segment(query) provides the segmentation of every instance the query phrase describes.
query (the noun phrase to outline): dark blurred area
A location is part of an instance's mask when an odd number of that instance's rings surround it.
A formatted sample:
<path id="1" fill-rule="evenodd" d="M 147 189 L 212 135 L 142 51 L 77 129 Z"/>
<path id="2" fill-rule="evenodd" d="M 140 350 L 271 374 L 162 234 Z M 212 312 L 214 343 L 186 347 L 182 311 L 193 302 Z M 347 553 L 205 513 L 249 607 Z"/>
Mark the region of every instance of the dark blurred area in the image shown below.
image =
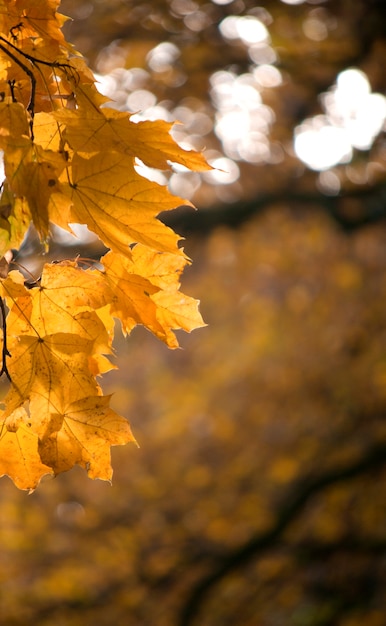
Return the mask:
<path id="1" fill-rule="evenodd" d="M 90 481 L 80 469 L 43 482 L 31 496 L 17 490 L 6 477 L 0 484 L 0 625 L 17 626 L 28 624 L 67 626 L 105 626 L 385 626 L 386 620 L 386 376 L 385 81 L 385 4 L 374 0 L 300 1 L 199 0 L 79 2 L 65 0 L 60 11 L 75 18 L 65 26 L 67 36 L 86 57 L 100 80 L 101 90 L 139 118 L 180 120 L 174 135 L 183 144 L 203 151 L 217 170 L 203 176 L 176 168 L 171 173 L 142 171 L 198 205 L 197 213 L 182 207 L 167 219 L 186 239 L 184 246 L 193 263 L 183 278 L 183 291 L 201 300 L 201 309 L 208 327 L 179 337 L 183 349 L 172 352 L 141 328 L 116 343 L 118 369 L 101 380 L 105 393 L 113 393 L 112 406 L 129 420 L 140 446 L 113 449 L 114 484 Z M 33 236 L 24 245 L 17 259 L 32 266 L 61 255 L 98 255 L 99 244 L 80 231 L 76 241 L 58 231 L 43 258 Z"/>

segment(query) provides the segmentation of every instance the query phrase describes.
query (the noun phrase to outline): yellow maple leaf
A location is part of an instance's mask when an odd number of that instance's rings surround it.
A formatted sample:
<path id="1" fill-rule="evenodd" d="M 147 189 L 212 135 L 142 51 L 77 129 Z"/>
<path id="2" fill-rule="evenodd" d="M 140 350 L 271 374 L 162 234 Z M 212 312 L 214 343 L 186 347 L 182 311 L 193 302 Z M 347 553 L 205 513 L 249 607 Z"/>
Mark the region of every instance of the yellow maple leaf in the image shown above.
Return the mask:
<path id="1" fill-rule="evenodd" d="M 187 262 L 185 258 L 171 254 L 151 250 L 139 245 L 134 248 L 133 254 L 137 266 L 141 268 L 142 275 L 146 276 L 158 289 L 151 297 L 156 306 L 157 320 L 163 329 L 160 337 L 169 347 L 174 348 L 178 347 L 178 342 L 172 329 L 182 329 L 188 332 L 196 328 L 205 326 L 198 308 L 198 301 L 180 292 L 180 276 Z"/>
<path id="2" fill-rule="evenodd" d="M 2 32 L 10 33 L 10 38 L 22 41 L 23 39 L 30 40 L 38 37 L 42 39 L 47 39 L 51 41 L 57 41 L 64 46 L 68 46 L 61 29 L 66 18 L 56 12 L 61 0 L 39 0 L 38 4 L 35 0 L 2 0 L 0 7 L 0 28 Z"/>
<path id="3" fill-rule="evenodd" d="M 29 227 L 32 218 L 28 204 L 23 198 L 16 198 L 9 192 L 8 185 L 5 183 L 3 187 L 3 191 L 0 198 L 0 258 L 9 250 L 13 248 L 18 249 L 22 242 Z"/>
<path id="4" fill-rule="evenodd" d="M 22 274 L 13 270 L 1 284 L 1 294 L 5 298 L 10 310 L 7 319 L 7 337 L 9 353 L 8 370 L 12 383 L 5 400 L 8 415 L 28 400 L 34 392 L 59 407 L 68 402 L 68 395 L 75 399 L 87 393 L 99 393 L 99 387 L 94 377 L 109 369 L 108 361 L 102 355 L 110 353 L 112 337 L 101 318 L 92 308 L 105 305 L 105 295 L 99 292 L 100 282 L 97 277 L 81 270 L 73 264 L 65 265 L 55 264 L 45 266 L 40 286 L 30 289 L 24 287 Z M 33 427 L 40 434 L 41 425 L 46 423 L 46 415 L 42 412 L 34 416 Z M 74 284 L 68 283 L 71 278 Z"/>
<path id="5" fill-rule="evenodd" d="M 146 278 L 142 276 L 136 267 L 133 259 L 109 251 L 101 260 L 104 266 L 106 279 L 113 295 L 110 306 L 110 314 L 120 319 L 124 334 L 129 333 L 135 325 L 142 324 L 156 334 L 163 331 L 157 320 L 156 306 L 151 299 L 151 295 L 158 291 L 158 287 L 154 285 Z"/>
<path id="6" fill-rule="evenodd" d="M 111 314 L 120 318 L 124 332 L 129 332 L 135 324 L 142 324 L 146 327 L 171 348 L 178 348 L 178 341 L 172 330 L 181 328 L 189 332 L 194 329 L 205 325 L 198 310 L 198 301 L 179 292 L 180 275 L 188 261 L 184 256 L 155 251 L 139 244 L 132 249 L 131 259 L 122 259 L 121 255 L 110 252 L 100 260 L 105 265 L 107 279 L 111 285 L 111 289 L 115 296 L 111 306 Z"/>
<path id="7" fill-rule="evenodd" d="M 100 96 L 96 96 L 90 85 L 84 85 L 74 90 L 79 108 L 75 111 L 64 109 L 57 111 L 52 115 L 65 126 L 64 137 L 74 151 L 89 153 L 99 151 L 102 146 L 108 146 L 111 150 L 138 158 L 149 167 L 161 169 L 170 169 L 170 162 L 178 163 L 192 170 L 202 171 L 210 168 L 203 156 L 197 152 L 184 150 L 175 142 L 170 134 L 173 124 L 160 120 L 134 122 L 130 120 L 132 114 L 107 107 L 95 106 L 96 100 L 100 105 Z M 102 103 L 107 99 L 103 98 Z"/>
<path id="8" fill-rule="evenodd" d="M 89 359 L 92 355 L 94 350 L 93 342 L 82 338 L 76 334 L 60 333 L 42 337 L 29 335 L 20 336 L 18 340 L 7 342 L 11 357 L 7 366 L 12 383 L 4 401 L 7 415 L 30 399 L 31 394 L 39 394 L 51 404 L 61 406 L 67 402 L 68 397 L 78 398 L 86 393 L 99 393 L 100 389 L 89 367 Z M 39 434 L 42 428 L 46 430 L 47 415 L 42 413 L 33 415 L 32 429 Z"/>
<path id="9" fill-rule="evenodd" d="M 10 419 L 8 417 L 9 427 L 7 427 L 5 420 L 0 417 L 0 476 L 7 475 L 12 479 L 16 486 L 22 489 L 31 491 L 36 488 L 42 477 L 47 474 L 52 474 L 53 470 L 42 462 L 38 449 L 39 440 L 37 435 L 32 432 L 28 425 L 29 421 L 28 415 L 23 408 L 18 408 L 12 416 L 14 427 L 12 427 Z"/>
<path id="10" fill-rule="evenodd" d="M 60 125 L 56 120 L 51 112 L 42 111 L 35 114 L 33 123 L 34 133 L 34 142 L 40 146 L 45 150 L 49 150 L 63 153 L 63 139 Z"/>
<path id="11" fill-rule="evenodd" d="M 46 329 L 52 317 L 61 316 L 61 332 L 69 332 L 65 319 L 72 324 L 77 313 L 99 309 L 111 301 L 112 293 L 107 290 L 106 282 L 102 274 L 96 270 L 84 270 L 77 265 L 76 261 L 63 261 L 58 263 L 46 264 L 43 268 L 38 287 L 38 292 L 34 297 L 39 297 L 39 304 L 35 307 L 40 317 L 47 318 L 43 325 Z"/>
<path id="12" fill-rule="evenodd" d="M 9 145 L 4 157 L 4 168 L 8 183 L 16 197 L 23 199 L 27 202 L 35 227 L 43 238 L 47 237 L 49 230 L 50 214 L 69 215 L 70 203 L 67 197 L 61 193 L 60 184 L 58 180 L 59 175 L 66 165 L 63 155 L 53 151 L 45 150 L 39 146 L 33 144 L 28 137 L 20 137 L 17 143 Z"/>
<path id="13" fill-rule="evenodd" d="M 99 319 L 94 312 L 86 317 L 85 312 L 91 312 L 104 306 L 111 301 L 112 295 L 102 274 L 96 271 L 86 271 L 79 268 L 75 262 L 61 262 L 53 264 L 46 264 L 43 268 L 41 277 L 34 288 L 28 290 L 24 284 L 24 278 L 20 272 L 16 271 L 10 272 L 5 280 L 1 282 L 0 293 L 5 299 L 10 310 L 7 320 L 7 335 L 16 337 L 26 334 L 31 334 L 38 337 L 59 332 L 66 333 L 78 333 L 80 337 L 87 339 L 96 337 L 94 330 L 87 329 L 87 324 L 92 322 L 92 314 L 97 325 Z"/>
<path id="14" fill-rule="evenodd" d="M 70 183 L 66 183 L 65 176 L 62 176 L 62 189 L 70 198 L 73 204 L 71 211 L 71 221 L 84 224 L 101 239 L 106 246 L 125 255 L 129 254 L 129 245 L 138 242 L 153 248 L 178 253 L 177 244 L 180 238 L 169 228 L 155 218 L 160 212 L 169 210 L 180 204 L 187 203 L 182 199 L 171 195 L 166 188 L 144 178 L 137 173 L 130 158 L 115 152 L 104 151 L 87 158 L 75 154 L 72 162 Z"/>
<path id="15" fill-rule="evenodd" d="M 105 480 L 111 480 L 112 472 L 110 454 L 110 446 L 121 445 L 135 441 L 127 420 L 115 413 L 109 406 L 110 396 L 89 396 L 70 403 L 61 416 L 62 424 L 61 429 L 41 440 L 39 449 L 42 461 L 52 468 L 55 473 L 66 471 L 76 464 L 86 469 L 90 477 Z"/>
<path id="16" fill-rule="evenodd" d="M 16 146 L 21 136 L 29 137 L 29 117 L 25 108 L 21 103 L 11 102 L 2 102 L 0 105 L 0 146 L 4 151 L 11 145 L 16 143 Z"/>

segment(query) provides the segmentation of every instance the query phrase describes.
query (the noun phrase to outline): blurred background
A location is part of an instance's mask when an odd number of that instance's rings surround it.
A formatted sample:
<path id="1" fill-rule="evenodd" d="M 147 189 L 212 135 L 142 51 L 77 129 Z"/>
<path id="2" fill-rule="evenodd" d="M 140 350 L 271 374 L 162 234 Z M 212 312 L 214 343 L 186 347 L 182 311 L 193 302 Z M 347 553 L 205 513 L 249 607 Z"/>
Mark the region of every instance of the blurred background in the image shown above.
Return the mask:
<path id="1" fill-rule="evenodd" d="M 201 300 L 201 310 L 208 326 L 189 335 L 179 334 L 182 350 L 170 351 L 140 327 L 116 343 L 118 368 L 101 381 L 116 410 L 128 418 L 140 446 L 113 449 L 114 484 L 90 481 L 80 468 L 43 483 L 31 496 L 17 490 L 6 477 L 0 482 L 0 625 L 107 626 L 384 626 L 386 622 L 386 203 L 385 83 L 386 39 L 385 3 L 381 0 L 141 0 L 62 0 L 61 11 L 74 19 L 65 25 L 66 37 L 82 52 L 97 75 L 100 90 L 139 119 L 179 120 L 173 135 L 183 146 L 202 150 L 216 170 L 202 175 L 174 167 L 170 174 L 138 166 L 143 173 L 197 204 L 199 211 L 181 207 L 164 219 L 185 237 L 185 251 L 194 261 L 183 278 L 183 291 Z M 83 231 L 75 242 L 58 231 L 50 247 L 54 258 L 64 244 L 68 255 L 95 251 L 99 244 Z M 30 241 L 21 250 L 22 263 L 33 262 L 39 251 Z"/>

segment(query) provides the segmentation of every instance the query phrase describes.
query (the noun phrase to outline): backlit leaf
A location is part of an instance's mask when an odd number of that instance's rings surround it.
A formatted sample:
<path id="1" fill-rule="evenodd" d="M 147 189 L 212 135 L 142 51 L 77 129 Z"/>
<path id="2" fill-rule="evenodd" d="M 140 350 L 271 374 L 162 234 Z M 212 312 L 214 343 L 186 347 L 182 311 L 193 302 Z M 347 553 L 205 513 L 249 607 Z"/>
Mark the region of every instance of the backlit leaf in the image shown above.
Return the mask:
<path id="1" fill-rule="evenodd" d="M 65 128 L 64 135 L 73 150 L 89 153 L 100 150 L 101 145 L 109 146 L 112 150 L 138 158 L 149 167 L 161 169 L 170 169 L 170 162 L 178 163 L 192 170 L 202 171 L 210 168 L 202 155 L 193 151 L 186 151 L 177 144 L 170 135 L 170 131 L 173 125 L 162 120 L 134 122 L 130 120 L 132 114 L 107 107 L 97 108 L 90 97 L 91 91 L 83 87 L 83 91 L 77 90 L 77 98 L 80 108 L 76 111 L 62 109 L 54 114 L 55 118 L 63 124 Z"/>
<path id="2" fill-rule="evenodd" d="M 16 410 L 14 416 L 17 420 L 18 424 L 15 429 L 8 429 L 4 420 L 0 419 L 0 476 L 6 475 L 10 476 L 19 489 L 31 490 L 35 489 L 41 479 L 44 475 L 52 473 L 52 469 L 42 462 L 38 449 L 38 437 L 30 429 L 28 425 L 28 416 L 24 409 L 21 408 Z"/>
<path id="3" fill-rule="evenodd" d="M 177 244 L 179 238 L 172 230 L 155 218 L 159 213 L 174 208 L 184 202 L 181 198 L 174 197 L 163 187 L 140 176 L 134 168 L 132 160 L 119 153 L 103 151 L 88 158 L 75 154 L 72 164 L 72 181 L 66 185 L 63 178 L 63 191 L 67 193 L 73 203 L 71 211 L 71 221 L 86 224 L 92 232 L 98 235 L 105 245 L 124 255 L 128 255 L 128 245 L 135 243 L 142 243 L 150 247 L 178 253 Z"/>
<path id="4" fill-rule="evenodd" d="M 40 448 L 40 454 L 43 461 L 57 473 L 70 469 L 75 463 L 87 469 L 89 477 L 105 480 L 111 480 L 112 474 L 110 462 L 110 445 L 121 445 L 135 441 L 127 421 L 115 413 L 109 406 L 109 397 L 92 396 L 83 398 L 70 404 L 63 413 L 61 429 L 41 441 Z"/>
<path id="5" fill-rule="evenodd" d="M 98 377 L 115 367 L 111 361 L 116 318 L 127 335 L 137 323 L 146 327 L 171 348 L 178 345 L 173 329 L 180 328 L 188 331 L 203 324 L 196 302 L 179 291 L 179 277 L 188 260 L 179 246 L 180 237 L 158 219 L 158 215 L 188 202 L 171 194 L 167 188 L 145 178 L 135 168 L 140 161 L 154 168 L 167 169 L 173 161 L 195 170 L 209 169 L 201 155 L 183 150 L 170 136 L 171 125 L 161 121 L 133 123 L 130 114 L 106 106 L 108 99 L 97 91 L 94 78 L 83 58 L 65 41 L 61 28 L 66 18 L 57 13 L 57 0 L 0 0 L 0 148 L 3 152 L 5 178 L 0 201 L 0 255 L 4 256 L 0 290 L 2 301 L 2 373 L 8 381 L 1 424 L 1 451 L 5 459 L 0 467 L 21 489 L 34 489 L 45 473 L 60 473 L 77 464 L 85 468 L 90 477 L 111 480 L 110 447 L 134 441 L 128 422 L 109 407 L 109 397 L 104 396 Z M 19 248 L 32 222 L 45 246 L 55 225 L 73 233 L 74 224 L 86 225 L 110 251 L 94 261 L 70 260 L 41 264 L 40 277 L 22 266 L 23 274 L 9 265 L 10 248 Z"/>

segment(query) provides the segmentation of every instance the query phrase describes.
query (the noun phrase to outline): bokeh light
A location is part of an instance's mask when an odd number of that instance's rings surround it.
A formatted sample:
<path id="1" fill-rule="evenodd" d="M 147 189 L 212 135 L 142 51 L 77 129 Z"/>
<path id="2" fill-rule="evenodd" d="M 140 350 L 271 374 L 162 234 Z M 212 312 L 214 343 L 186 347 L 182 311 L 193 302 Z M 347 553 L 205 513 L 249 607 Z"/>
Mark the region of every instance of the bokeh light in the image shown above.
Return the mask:
<path id="1" fill-rule="evenodd" d="M 241 17 L 232 15 L 227 17 L 220 23 L 219 28 L 221 34 L 228 39 L 241 39 L 244 43 L 249 45 L 267 41 L 269 41 L 269 34 L 264 24 L 256 18 L 252 16 L 243 16 Z"/>
<path id="2" fill-rule="evenodd" d="M 338 163 L 350 162 L 352 155 L 352 148 L 347 133 L 344 128 L 340 128 L 330 124 L 329 120 L 327 116 L 320 115 L 306 121 L 295 129 L 295 138 L 294 145 L 297 156 L 309 167 L 315 170 L 321 170 L 328 169 Z"/>
<path id="3" fill-rule="evenodd" d="M 362 150 L 369 150 L 375 138 L 384 126 L 386 118 L 386 98 L 378 93 L 372 93 L 368 79 L 365 73 L 355 68 L 350 68 L 340 73 L 337 78 L 336 83 L 329 92 L 322 94 L 321 101 L 325 113 L 306 120 L 295 129 L 294 145 L 297 156 L 309 167 L 317 171 L 322 171 L 340 163 L 347 163 L 352 159 L 353 149 Z"/>
<path id="4" fill-rule="evenodd" d="M 205 180 L 212 183 L 226 184 L 230 184 L 236 181 L 239 177 L 240 171 L 236 162 L 228 158 L 220 156 L 217 156 L 213 158 L 208 158 L 208 161 L 214 169 L 204 174 Z"/>
<path id="5" fill-rule="evenodd" d="M 162 42 L 151 50 L 147 56 L 147 62 L 149 66 L 153 71 L 160 72 L 167 70 L 178 58 L 180 55 L 180 51 L 178 47 L 172 43 L 168 42 Z"/>
<path id="6" fill-rule="evenodd" d="M 222 197 L 218 187 L 234 185 L 243 175 L 242 162 L 257 165 L 280 164 L 291 150 L 281 137 L 277 140 L 276 121 L 277 99 L 272 90 L 282 87 L 287 90 L 288 80 L 280 56 L 282 49 L 273 42 L 270 30 L 277 28 L 278 17 L 262 6 L 247 10 L 233 0 L 211 0 L 218 7 L 231 5 L 228 16 L 225 11 L 216 26 L 213 10 L 190 0 L 173 0 L 170 5 L 171 11 L 194 37 L 208 26 L 215 27 L 224 44 L 247 56 L 247 65 L 230 65 L 209 73 L 208 98 L 204 104 L 202 95 L 173 100 L 163 100 L 155 95 L 155 83 L 178 89 L 190 81 L 183 42 L 171 32 L 170 40 L 161 41 L 145 52 L 143 67 L 124 69 L 122 59 L 125 53 L 119 41 L 114 42 L 101 52 L 98 58 L 100 91 L 114 99 L 116 109 L 132 111 L 132 121 L 163 119 L 170 122 L 180 122 L 172 131 L 174 139 L 186 148 L 202 151 L 207 155 L 215 149 L 218 159 L 226 159 L 228 175 L 204 175 L 200 180 L 214 187 L 214 193 Z M 319 96 L 321 113 L 305 119 L 295 127 L 293 138 L 295 155 L 311 170 L 322 174 L 336 166 L 349 164 L 357 151 L 369 151 L 384 125 L 386 114 L 386 98 L 379 93 L 373 93 L 367 75 L 358 68 L 349 68 L 339 73 L 330 89 Z M 292 37 L 300 37 L 298 45 L 309 45 L 300 41 L 324 45 L 333 38 L 339 23 L 338 17 L 324 5 L 304 10 L 297 34 L 286 34 L 288 46 Z M 188 195 L 199 188 L 196 178 L 190 180 L 187 172 L 174 171 L 170 184 L 176 189 L 185 186 Z M 337 194 L 342 181 L 335 175 L 316 178 L 316 185 L 324 194 Z M 303 0 L 282 0 L 285 5 L 303 5 Z M 352 171 L 346 175 L 357 182 L 359 175 Z"/>

